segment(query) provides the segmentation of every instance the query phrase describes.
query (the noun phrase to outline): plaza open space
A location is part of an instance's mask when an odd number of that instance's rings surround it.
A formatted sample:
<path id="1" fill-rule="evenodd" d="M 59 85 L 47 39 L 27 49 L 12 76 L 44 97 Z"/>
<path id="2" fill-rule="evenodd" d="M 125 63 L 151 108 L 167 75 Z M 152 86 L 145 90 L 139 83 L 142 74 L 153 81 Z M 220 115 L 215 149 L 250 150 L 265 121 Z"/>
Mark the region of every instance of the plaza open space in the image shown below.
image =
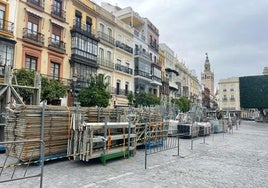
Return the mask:
<path id="1" fill-rule="evenodd" d="M 109 160 L 105 166 L 97 158 L 88 162 L 83 162 L 76 160 L 69 160 L 65 158 L 58 160 L 53 160 L 46 162 L 44 166 L 43 187 L 48 188 L 68 188 L 79 187 L 83 188 L 98 187 L 110 187 L 108 188 L 129 187 L 141 188 L 148 187 L 169 187 L 173 188 L 182 187 L 263 187 L 268 187 L 268 145 L 268 124 L 249 121 L 242 121 L 241 125 L 236 129 L 235 127 L 231 133 L 224 133 L 212 134 L 206 137 L 199 137 L 193 141 L 193 147 L 191 150 L 191 139 L 180 139 L 179 157 L 177 148 L 161 152 L 148 156 L 147 165 L 147 169 L 145 169 L 145 154 L 144 149 L 137 149 L 135 156 L 125 159 L 120 158 Z M 22 187 L 27 188 L 40 186 L 40 177 L 0 184 L 0 187 Z M 32 166 L 37 170 L 41 167 L 36 166 Z"/>

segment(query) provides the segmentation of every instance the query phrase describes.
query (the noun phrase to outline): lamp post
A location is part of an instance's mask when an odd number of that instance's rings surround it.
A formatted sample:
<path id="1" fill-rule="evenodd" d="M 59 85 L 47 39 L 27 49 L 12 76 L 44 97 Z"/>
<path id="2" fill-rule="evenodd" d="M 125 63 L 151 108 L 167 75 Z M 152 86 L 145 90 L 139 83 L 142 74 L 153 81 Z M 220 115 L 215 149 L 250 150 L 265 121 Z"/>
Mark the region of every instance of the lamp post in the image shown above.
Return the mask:
<path id="1" fill-rule="evenodd" d="M 77 90 L 76 86 L 77 88 L 77 75 L 76 71 L 75 71 L 72 78 L 73 86 L 72 91 L 73 89 L 73 101 L 74 99 L 73 103 L 76 107 L 77 105 L 77 97 L 78 95 Z"/>

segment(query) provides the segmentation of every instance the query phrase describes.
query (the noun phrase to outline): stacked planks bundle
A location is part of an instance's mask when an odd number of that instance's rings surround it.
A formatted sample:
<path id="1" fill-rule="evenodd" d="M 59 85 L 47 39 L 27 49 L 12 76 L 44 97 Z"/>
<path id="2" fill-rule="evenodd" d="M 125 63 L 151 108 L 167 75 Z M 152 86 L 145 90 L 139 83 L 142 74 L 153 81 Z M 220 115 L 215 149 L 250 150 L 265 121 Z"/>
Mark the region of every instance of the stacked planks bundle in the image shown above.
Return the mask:
<path id="1" fill-rule="evenodd" d="M 81 124 L 80 117 L 82 117 L 78 115 L 78 121 L 72 121 L 72 123 L 79 123 L 75 125 L 71 125 L 71 137 L 69 141 L 68 148 L 68 156 L 73 156 L 74 159 L 78 159 L 84 161 L 88 161 L 95 158 L 100 158 L 104 165 L 107 159 L 116 157 L 125 156 L 130 156 L 130 154 L 135 152 L 136 146 L 136 142 L 135 125 L 131 124 L 128 122 L 107 122 L 107 117 L 105 122 L 85 123 Z"/>
<path id="2" fill-rule="evenodd" d="M 7 114 L 5 130 L 5 137 L 7 141 L 37 140 L 41 140 L 42 114 L 42 106 L 36 105 L 17 105 L 14 110 L 7 110 L 8 114 Z M 43 126 L 44 130 L 45 156 L 51 156 L 64 153 L 66 154 L 68 138 L 68 129 L 70 122 L 70 111 L 67 107 L 57 106 L 45 106 L 44 115 L 44 124 Z M 12 148 L 12 151 L 9 151 L 9 155 L 17 158 L 22 161 L 26 161 L 33 158 L 37 159 L 40 155 L 40 148 L 30 143 L 26 143 L 20 144 Z"/>
<path id="3" fill-rule="evenodd" d="M 124 112 L 122 108 L 104 108 L 96 107 L 98 108 L 92 107 L 88 107 L 90 108 L 85 108 L 85 121 L 88 122 L 103 122 L 105 121 L 105 117 L 108 117 L 110 123 L 111 122 L 120 122 L 122 118 L 121 117 L 123 116 L 123 112 Z"/>

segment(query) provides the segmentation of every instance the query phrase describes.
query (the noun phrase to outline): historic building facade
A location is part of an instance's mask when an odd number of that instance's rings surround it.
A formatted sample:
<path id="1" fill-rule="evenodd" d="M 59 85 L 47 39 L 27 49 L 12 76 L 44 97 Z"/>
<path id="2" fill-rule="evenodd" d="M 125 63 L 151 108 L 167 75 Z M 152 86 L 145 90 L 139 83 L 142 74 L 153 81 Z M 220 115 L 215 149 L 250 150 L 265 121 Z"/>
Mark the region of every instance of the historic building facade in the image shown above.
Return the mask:
<path id="1" fill-rule="evenodd" d="M 207 52 L 206 54 L 206 58 L 204 66 L 204 72 L 201 73 L 201 84 L 205 87 L 209 89 L 211 95 L 214 95 L 214 74 L 211 70 L 210 63 Z"/>
<path id="2" fill-rule="evenodd" d="M 240 111 L 240 102 L 239 83 L 239 78 L 237 77 L 230 77 L 232 78 L 223 79 L 219 80 L 218 87 L 219 85 L 219 106 L 220 110 L 229 111 Z"/>

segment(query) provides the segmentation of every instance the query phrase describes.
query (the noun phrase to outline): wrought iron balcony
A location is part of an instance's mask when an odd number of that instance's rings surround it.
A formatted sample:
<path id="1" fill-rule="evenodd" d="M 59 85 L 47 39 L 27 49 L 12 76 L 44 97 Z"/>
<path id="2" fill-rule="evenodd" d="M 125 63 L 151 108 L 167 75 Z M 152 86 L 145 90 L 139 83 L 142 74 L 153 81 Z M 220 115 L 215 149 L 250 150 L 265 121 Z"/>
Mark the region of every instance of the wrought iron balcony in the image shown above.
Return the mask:
<path id="1" fill-rule="evenodd" d="M 129 46 L 119 41 L 116 41 L 116 47 L 118 47 L 132 54 L 133 52 L 133 48 L 132 48 Z"/>
<path id="2" fill-rule="evenodd" d="M 61 51 L 65 52 L 66 48 L 65 45 L 66 47 L 66 43 L 62 41 L 54 39 L 50 37 L 48 39 L 48 47 L 52 47 Z"/>
<path id="3" fill-rule="evenodd" d="M 3 32 L 13 33 L 14 31 L 14 23 L 10 22 L 6 20 L 0 19 L 0 30 L 5 31 Z"/>
<path id="4" fill-rule="evenodd" d="M 117 88 L 111 87 L 110 90 L 111 94 L 122 95 L 123 95 L 127 96 L 129 92 L 130 94 L 130 91 L 129 90 Z"/>
<path id="5" fill-rule="evenodd" d="M 28 2 L 29 4 L 34 6 L 35 7 L 39 9 L 44 9 L 43 4 L 42 5 L 43 0 L 27 0 L 27 4 Z"/>
<path id="6" fill-rule="evenodd" d="M 150 54 L 148 52 L 144 51 L 141 49 L 135 49 L 135 55 L 137 55 L 145 57 L 149 59 L 151 59 Z"/>
<path id="7" fill-rule="evenodd" d="M 98 31 L 98 36 L 101 40 L 102 39 L 107 42 L 113 45 L 114 45 L 114 38 L 104 33 L 105 32 Z"/>
<path id="8" fill-rule="evenodd" d="M 153 75 L 152 78 L 152 80 L 156 81 L 160 83 L 162 83 L 162 82 L 161 78 L 157 77 Z"/>
<path id="9" fill-rule="evenodd" d="M 34 42 L 38 44 L 43 45 L 44 43 L 44 34 L 36 32 L 27 28 L 23 28 L 23 39 L 26 39 Z"/>
<path id="10" fill-rule="evenodd" d="M 61 8 L 57 7 L 59 6 L 52 5 L 51 8 L 51 15 L 65 21 L 66 19 L 66 11 L 65 11 Z"/>
<path id="11" fill-rule="evenodd" d="M 133 70 L 130 68 L 119 64 L 115 64 L 115 70 L 116 70 L 127 73 L 131 75 L 133 74 Z"/>
<path id="12" fill-rule="evenodd" d="M 78 31 L 84 34 L 84 35 L 88 35 L 95 38 L 96 34 L 96 31 L 91 28 L 91 25 L 82 23 L 83 22 L 78 21 L 74 19 L 73 27 L 71 32 Z"/>
<path id="13" fill-rule="evenodd" d="M 150 74 L 147 72 L 146 72 L 139 70 L 135 70 L 134 73 L 135 77 L 137 75 L 150 79 L 151 79 L 151 74 Z"/>
<path id="14" fill-rule="evenodd" d="M 111 62 L 111 61 L 103 59 L 104 58 L 98 58 L 97 61 L 98 64 L 105 67 L 112 69 L 114 69 L 114 63 Z"/>

